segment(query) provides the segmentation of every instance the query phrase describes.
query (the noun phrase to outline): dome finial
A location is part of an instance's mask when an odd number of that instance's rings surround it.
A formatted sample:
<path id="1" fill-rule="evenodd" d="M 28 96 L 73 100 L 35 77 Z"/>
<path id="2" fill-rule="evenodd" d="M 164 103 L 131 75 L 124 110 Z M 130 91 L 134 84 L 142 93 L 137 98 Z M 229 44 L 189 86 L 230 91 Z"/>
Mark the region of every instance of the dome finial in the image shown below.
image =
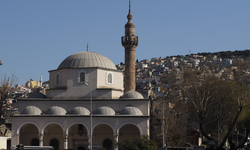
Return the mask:
<path id="1" fill-rule="evenodd" d="M 131 13 L 131 0 L 129 0 L 129 12 L 127 16 L 128 21 L 132 20 L 133 17 Z"/>
<path id="2" fill-rule="evenodd" d="M 89 44 L 87 42 L 87 51 L 89 51 Z"/>

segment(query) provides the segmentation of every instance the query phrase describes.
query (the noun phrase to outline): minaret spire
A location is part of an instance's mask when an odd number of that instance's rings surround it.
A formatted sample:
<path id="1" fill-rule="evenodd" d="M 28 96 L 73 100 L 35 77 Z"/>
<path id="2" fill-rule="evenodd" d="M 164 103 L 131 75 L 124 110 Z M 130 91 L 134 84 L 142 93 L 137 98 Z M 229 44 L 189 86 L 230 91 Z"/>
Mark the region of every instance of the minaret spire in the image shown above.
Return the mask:
<path id="1" fill-rule="evenodd" d="M 129 0 L 129 14 L 131 14 L 131 0 Z"/>
<path id="2" fill-rule="evenodd" d="M 131 21 L 133 17 L 131 13 L 131 1 L 129 0 L 129 12 L 127 16 L 128 22 L 132 22 L 131 23 L 133 22 Z"/>
<path id="3" fill-rule="evenodd" d="M 138 45 L 138 36 L 135 36 L 135 26 L 132 22 L 132 19 L 133 17 L 131 13 L 131 1 L 129 0 L 129 12 L 127 16 L 128 21 L 125 26 L 125 35 L 121 38 L 121 42 L 125 49 L 125 70 L 124 74 L 125 78 L 125 87 L 124 92 L 131 91 L 135 91 L 135 69 L 135 49 Z"/>
<path id="4" fill-rule="evenodd" d="M 87 42 L 87 51 L 89 51 L 89 44 Z"/>

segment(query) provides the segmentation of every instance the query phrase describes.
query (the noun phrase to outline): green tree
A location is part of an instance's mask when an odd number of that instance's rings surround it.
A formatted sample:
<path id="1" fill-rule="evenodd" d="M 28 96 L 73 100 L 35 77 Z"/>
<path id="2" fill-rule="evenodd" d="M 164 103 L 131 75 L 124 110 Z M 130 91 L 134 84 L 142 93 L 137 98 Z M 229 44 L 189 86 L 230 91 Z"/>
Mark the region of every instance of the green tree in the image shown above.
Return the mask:
<path id="1" fill-rule="evenodd" d="M 157 150 L 157 145 L 155 141 L 154 140 L 150 140 L 147 136 L 141 136 L 135 139 L 131 139 L 133 138 L 128 139 L 125 141 L 121 143 L 118 143 L 118 149 L 121 150 Z"/>

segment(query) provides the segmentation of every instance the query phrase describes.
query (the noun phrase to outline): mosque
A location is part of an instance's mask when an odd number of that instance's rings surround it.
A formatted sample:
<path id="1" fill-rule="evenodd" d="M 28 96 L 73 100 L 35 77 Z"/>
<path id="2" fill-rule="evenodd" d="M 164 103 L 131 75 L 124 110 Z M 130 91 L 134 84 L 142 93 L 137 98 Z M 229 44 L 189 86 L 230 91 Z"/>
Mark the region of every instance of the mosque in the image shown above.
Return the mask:
<path id="1" fill-rule="evenodd" d="M 113 62 L 103 55 L 89 51 L 89 50 L 77 53 L 69 56 L 61 62 L 57 69 L 49 71 L 49 80 L 50 88 L 47 90 L 46 95 L 36 92 L 33 93 L 27 98 L 18 99 L 17 104 L 20 114 L 12 116 L 12 132 L 11 145 L 23 144 L 26 146 L 52 146 L 56 149 L 69 149 L 78 150 L 97 149 L 101 147 L 107 150 L 118 150 L 117 143 L 124 141 L 129 138 L 134 138 L 143 135 L 149 136 L 149 131 L 150 123 L 149 119 L 150 113 L 149 106 L 150 104 L 148 99 L 144 99 L 142 95 L 135 91 L 135 49 L 138 44 L 138 38 L 135 34 L 135 27 L 132 21 L 131 7 L 129 3 L 129 12 L 127 16 L 128 21 L 125 26 L 125 35 L 121 38 L 121 42 L 125 49 L 125 67 L 124 78 L 122 71 L 117 70 Z"/>

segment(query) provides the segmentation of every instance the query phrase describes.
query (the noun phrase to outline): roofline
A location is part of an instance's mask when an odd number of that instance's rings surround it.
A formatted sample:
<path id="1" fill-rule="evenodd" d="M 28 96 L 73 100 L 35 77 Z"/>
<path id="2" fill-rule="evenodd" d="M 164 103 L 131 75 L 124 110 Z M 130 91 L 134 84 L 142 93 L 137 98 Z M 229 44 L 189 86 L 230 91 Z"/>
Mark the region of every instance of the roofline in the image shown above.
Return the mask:
<path id="1" fill-rule="evenodd" d="M 30 118 L 35 117 L 33 118 L 42 117 L 46 117 L 50 118 L 55 117 L 78 117 L 76 118 L 80 117 L 82 118 L 83 117 L 88 118 L 91 116 L 89 115 L 74 115 L 70 114 L 60 115 L 46 115 L 48 114 L 42 115 L 26 115 L 23 114 L 19 115 L 10 116 L 13 118 L 22 118 L 20 117 Z M 131 118 L 131 117 L 134 118 L 134 117 L 139 118 L 148 118 L 151 116 L 143 115 L 94 115 L 93 113 L 92 117 L 114 117 L 114 118 L 118 117 Z"/>
<path id="2" fill-rule="evenodd" d="M 18 101 L 90 101 L 90 98 L 20 98 L 18 99 L 16 100 Z M 92 101 L 135 101 L 133 102 L 138 101 L 151 101 L 148 99 L 138 99 L 128 98 L 112 99 L 97 98 L 93 98 Z"/>
<path id="3" fill-rule="evenodd" d="M 100 69 L 112 71 L 118 72 L 122 72 L 124 71 L 112 69 L 99 67 L 82 67 L 76 68 L 66 67 L 68 68 L 64 68 L 51 70 L 47 71 L 50 72 L 57 71 L 67 69 L 91 69 L 95 68 L 96 69 Z"/>

